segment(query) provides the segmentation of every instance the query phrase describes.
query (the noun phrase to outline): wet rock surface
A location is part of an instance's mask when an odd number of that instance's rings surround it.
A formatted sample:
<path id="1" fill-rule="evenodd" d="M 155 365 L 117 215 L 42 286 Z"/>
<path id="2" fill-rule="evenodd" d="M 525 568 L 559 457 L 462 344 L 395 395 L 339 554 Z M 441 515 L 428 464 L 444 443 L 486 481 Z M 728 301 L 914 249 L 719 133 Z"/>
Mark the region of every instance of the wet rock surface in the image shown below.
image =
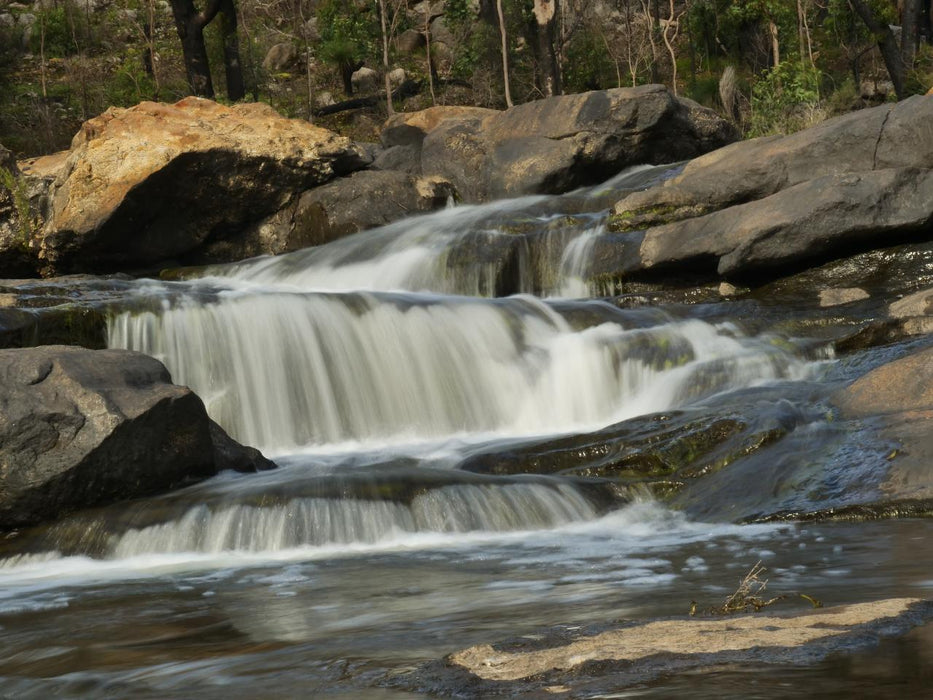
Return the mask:
<path id="1" fill-rule="evenodd" d="M 600 626 L 596 628 L 556 628 L 531 637 L 471 647 L 448 655 L 444 660 L 428 664 L 393 684 L 448 696 L 462 695 L 588 697 L 596 693 L 639 686 L 650 680 L 675 676 L 700 669 L 707 670 L 745 664 L 770 664 L 794 667 L 814 664 L 834 653 L 853 653 L 878 643 L 879 639 L 902 634 L 932 619 L 933 603 L 913 598 L 896 598 L 797 613 L 774 614 L 762 613 L 721 618 L 680 618 Z"/>
<path id="2" fill-rule="evenodd" d="M 200 399 L 187 388 L 172 385 L 168 372 L 159 361 L 137 353 L 114 350 L 92 351 L 66 346 L 45 346 L 37 348 L 0 351 L 0 509 L 0 530 L 53 519 L 75 509 L 155 493 L 211 476 L 224 469 L 254 470 L 273 466 L 256 451 L 236 445 L 217 426 L 212 426 Z"/>

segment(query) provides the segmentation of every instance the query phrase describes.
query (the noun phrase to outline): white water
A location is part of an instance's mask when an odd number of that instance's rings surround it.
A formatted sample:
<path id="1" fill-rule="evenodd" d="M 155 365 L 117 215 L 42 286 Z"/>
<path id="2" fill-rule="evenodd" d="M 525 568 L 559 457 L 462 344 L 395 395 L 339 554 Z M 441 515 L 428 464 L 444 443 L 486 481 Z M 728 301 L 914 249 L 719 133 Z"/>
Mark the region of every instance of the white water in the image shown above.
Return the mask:
<path id="1" fill-rule="evenodd" d="M 391 445 L 429 444 L 415 461 L 423 467 L 431 450 L 518 437 L 593 430 L 632 417 L 679 407 L 716 393 L 807 375 L 807 362 L 765 338 L 748 337 L 733 326 L 655 316 L 636 319 L 610 307 L 564 306 L 525 295 L 485 300 L 501 283 L 502 259 L 483 259 L 484 246 L 511 245 L 509 263 L 520 285 L 566 296 L 584 295 L 591 243 L 606 231 L 600 216 L 529 215 L 545 198 L 526 198 L 479 207 L 461 207 L 403 222 L 315 249 L 226 268 L 225 277 L 174 286 L 184 292 L 162 297 L 155 311 L 117 313 L 108 324 L 108 345 L 145 352 L 166 363 L 176 383 L 188 385 L 202 397 L 212 417 L 240 441 L 274 455 L 332 453 L 329 469 L 351 469 L 353 455 L 340 450 L 388 452 Z M 77 522 L 60 540 L 95 542 L 87 550 L 103 561 L 148 562 L 167 567 L 227 557 L 299 557 L 354 548 L 407 546 L 439 537 L 445 545 L 495 533 L 554 531 L 599 519 L 600 511 L 570 480 L 539 483 L 490 479 L 486 483 L 425 484 L 410 498 L 320 497 L 278 490 L 275 498 L 207 485 L 216 492 L 207 500 L 165 506 L 164 514 L 142 526 L 114 526 L 112 518 Z M 542 235 L 533 255 L 508 228 L 517 221 Z M 12 572 L 42 568 L 45 555 L 0 563 Z M 159 297 L 168 288 L 141 282 L 137 294 Z"/>
<path id="2" fill-rule="evenodd" d="M 552 521 L 546 529 L 531 518 L 521 527 L 459 531 L 449 528 L 417 530 L 387 529 L 380 535 L 364 541 L 351 540 L 314 544 L 297 542 L 281 547 L 249 546 L 262 544 L 260 533 L 246 534 L 247 526 L 256 524 L 254 520 L 244 521 L 238 536 L 249 538 L 245 546 L 216 546 L 220 521 L 229 515 L 224 513 L 204 531 L 191 522 L 202 514 L 195 512 L 164 526 L 131 531 L 114 538 L 111 550 L 104 559 L 84 556 L 64 556 L 53 552 L 0 559 L 0 614 L 33 609 L 65 608 L 75 592 L 60 594 L 55 589 L 182 573 L 192 575 L 200 571 L 217 571 L 217 581 L 234 571 L 273 562 L 308 561 L 396 552 L 448 552 L 448 556 L 469 558 L 508 557 L 510 565 L 517 567 L 571 565 L 580 559 L 604 560 L 608 557 L 628 570 L 611 574 L 615 580 L 643 576 L 651 552 L 736 536 L 748 542 L 765 541 L 790 527 L 786 525 L 743 525 L 696 523 L 651 501 L 638 501 L 597 519 L 577 495 L 569 497 L 582 509 L 561 522 Z M 587 572 L 576 569 L 576 577 L 587 577 Z"/>
<path id="3" fill-rule="evenodd" d="M 515 278 L 510 292 L 568 296 L 588 296 L 590 291 L 583 279 L 589 263 L 589 249 L 595 236 L 605 233 L 607 210 L 570 218 L 552 213 L 535 213 L 544 205 L 561 199 L 536 195 L 478 205 L 459 206 L 407 219 L 321 246 L 274 257 L 264 257 L 234 265 L 212 268 L 209 274 L 242 284 L 261 285 L 270 284 L 305 291 L 410 291 L 475 296 L 495 296 L 504 278 Z M 664 169 L 656 166 L 634 166 L 598 187 L 582 189 L 567 195 L 577 201 L 593 201 L 607 193 L 628 191 L 641 186 L 646 178 Z M 535 237 L 534 252 L 530 249 L 526 236 Z M 574 242 L 583 238 L 583 246 Z"/>
<path id="4" fill-rule="evenodd" d="M 210 305 L 190 301 L 159 313 L 121 314 L 109 323 L 109 345 L 148 353 L 165 363 L 176 382 L 192 387 L 204 400 L 211 415 L 238 440 L 276 454 L 306 446 L 355 441 L 378 444 L 442 438 L 478 432 L 514 436 L 592 429 L 641 414 L 662 411 L 715 392 L 803 374 L 806 365 L 778 347 L 696 320 L 673 322 L 649 328 L 628 329 L 619 323 L 604 323 L 578 331 L 548 304 L 526 296 L 494 302 L 461 298 L 397 299 L 366 293 L 347 295 L 233 293 Z"/>

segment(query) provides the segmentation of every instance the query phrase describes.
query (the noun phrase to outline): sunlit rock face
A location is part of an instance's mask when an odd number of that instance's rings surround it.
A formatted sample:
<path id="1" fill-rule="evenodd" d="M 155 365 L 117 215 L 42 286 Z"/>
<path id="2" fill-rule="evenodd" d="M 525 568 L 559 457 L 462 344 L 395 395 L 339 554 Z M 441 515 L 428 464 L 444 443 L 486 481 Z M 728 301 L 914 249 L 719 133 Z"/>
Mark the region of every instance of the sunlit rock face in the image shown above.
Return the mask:
<path id="1" fill-rule="evenodd" d="M 148 264 L 192 253 L 210 239 L 232 235 L 284 206 L 296 192 L 328 181 L 337 176 L 362 167 L 367 160 L 360 149 L 342 136 L 300 120 L 285 119 L 265 104 L 246 104 L 229 107 L 199 98 L 187 98 L 173 105 L 145 102 L 128 109 L 113 108 L 84 124 L 73 140 L 71 151 L 50 190 L 51 211 L 40 245 L 39 258 L 45 272 L 102 271 Z"/>

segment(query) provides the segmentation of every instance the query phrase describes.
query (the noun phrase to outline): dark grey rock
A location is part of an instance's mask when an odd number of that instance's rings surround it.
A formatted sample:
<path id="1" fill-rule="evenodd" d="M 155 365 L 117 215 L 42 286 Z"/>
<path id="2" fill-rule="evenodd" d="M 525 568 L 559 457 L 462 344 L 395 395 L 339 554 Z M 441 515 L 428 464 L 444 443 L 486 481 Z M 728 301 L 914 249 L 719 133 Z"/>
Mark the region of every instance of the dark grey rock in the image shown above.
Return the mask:
<path id="1" fill-rule="evenodd" d="M 8 529 L 56 518 L 72 510 L 160 492 L 216 474 L 227 467 L 251 470 L 273 466 L 254 451 L 243 450 L 212 426 L 201 401 L 190 389 L 173 385 L 168 372 L 160 362 L 142 354 L 119 350 L 91 350 L 65 346 L 47 346 L 0 351 L 0 529 Z"/>
<path id="2" fill-rule="evenodd" d="M 670 162 L 696 156 L 728 143 L 738 137 L 733 127 L 718 115 L 688 100 L 676 98 L 664 86 L 652 85 L 561 96 L 523 104 L 502 112 L 443 120 L 425 135 L 422 150 L 422 170 L 427 175 L 438 175 L 451 180 L 468 202 L 537 193 L 557 193 L 605 179 L 631 164 Z"/>
<path id="3" fill-rule="evenodd" d="M 812 128 L 784 137 L 768 137 L 736 143 L 696 159 L 688 164 L 680 175 L 658 186 L 626 196 L 613 208 L 616 214 L 648 216 L 644 224 L 662 223 L 762 198 L 810 179 L 826 176 L 898 167 L 933 167 L 933 132 L 928 128 L 933 115 L 933 101 L 929 97 L 915 96 L 894 105 L 885 105 L 848 114 L 828 120 Z"/>
<path id="4" fill-rule="evenodd" d="M 914 168 L 900 168 L 854 174 L 830 175 L 803 182 L 766 198 L 699 217 L 648 229 L 641 245 L 639 269 L 707 269 L 722 276 L 742 276 L 761 270 L 799 269 L 809 263 L 839 257 L 873 247 L 884 247 L 899 243 L 912 236 L 927 237 L 933 224 L 933 171 Z"/>

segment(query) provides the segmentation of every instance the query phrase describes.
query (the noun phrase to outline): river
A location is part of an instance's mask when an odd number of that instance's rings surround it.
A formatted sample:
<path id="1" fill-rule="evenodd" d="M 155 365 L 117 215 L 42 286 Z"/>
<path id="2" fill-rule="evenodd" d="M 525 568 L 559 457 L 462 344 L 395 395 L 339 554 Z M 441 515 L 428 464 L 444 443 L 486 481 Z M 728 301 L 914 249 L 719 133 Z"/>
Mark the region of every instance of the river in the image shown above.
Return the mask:
<path id="1" fill-rule="evenodd" d="M 532 197 L 480 206 L 454 207 L 305 251 L 205 270 L 187 281 L 138 280 L 128 285 L 107 323 L 108 345 L 152 354 L 202 397 L 212 417 L 239 441 L 261 448 L 280 468 L 259 474 L 226 474 L 172 494 L 77 514 L 5 544 L 0 561 L 0 693 L 13 697 L 426 697 L 410 678 L 413 668 L 468 645 L 528 634 L 556 625 L 580 626 L 620 619 L 685 614 L 693 601 L 720 603 L 756 561 L 768 567 L 769 591 L 807 593 L 834 605 L 897 595 L 930 597 L 933 555 L 922 543 L 931 534 L 928 522 L 802 523 L 763 520 L 783 512 L 832 507 L 877 485 L 872 466 L 889 446 L 872 444 L 871 435 L 833 421 L 825 400 L 841 383 L 911 347 L 903 344 L 837 357 L 822 325 L 785 321 L 801 315 L 764 300 L 653 303 L 607 295 L 606 280 L 592 273 L 594 243 L 606 237 L 606 203 L 676 170 L 635 168 L 600 187 L 560 197 Z M 883 695 L 915 691 L 930 679 L 921 636 L 884 646 L 861 665 L 830 659 L 805 668 L 717 669 L 691 695 L 744 697 L 750 681 L 761 697 L 809 696 L 851 689 Z M 632 688 L 625 697 L 665 697 L 686 687 L 682 678 Z M 678 493 L 672 469 L 699 460 L 694 482 Z"/>

